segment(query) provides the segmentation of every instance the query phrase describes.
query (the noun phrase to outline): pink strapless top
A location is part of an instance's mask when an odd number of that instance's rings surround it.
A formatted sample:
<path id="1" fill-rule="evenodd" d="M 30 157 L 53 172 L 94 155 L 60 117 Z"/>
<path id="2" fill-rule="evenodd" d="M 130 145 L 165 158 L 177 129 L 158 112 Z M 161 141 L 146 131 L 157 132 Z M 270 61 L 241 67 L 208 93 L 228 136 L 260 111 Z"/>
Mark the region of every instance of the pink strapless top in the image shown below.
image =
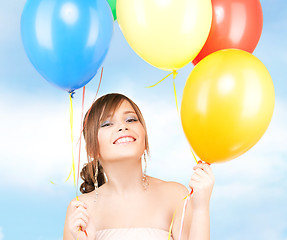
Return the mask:
<path id="1" fill-rule="evenodd" d="M 156 228 L 113 228 L 111 229 L 105 229 L 96 231 L 96 236 L 95 240 L 168 240 L 168 232 L 164 230 Z M 171 236 L 171 240 L 173 239 Z"/>

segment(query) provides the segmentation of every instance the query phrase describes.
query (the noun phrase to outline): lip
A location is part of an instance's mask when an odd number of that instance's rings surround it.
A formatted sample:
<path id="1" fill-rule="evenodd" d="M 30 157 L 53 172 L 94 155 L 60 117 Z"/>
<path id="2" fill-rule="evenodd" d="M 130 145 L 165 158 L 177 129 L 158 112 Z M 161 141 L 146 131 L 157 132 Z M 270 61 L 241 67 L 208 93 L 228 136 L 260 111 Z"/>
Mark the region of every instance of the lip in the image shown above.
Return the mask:
<path id="1" fill-rule="evenodd" d="M 136 138 L 132 136 L 128 135 L 124 135 L 126 136 L 121 136 L 116 139 L 113 143 L 113 144 L 117 143 L 115 142 L 119 140 L 119 139 L 129 137 L 134 139 L 135 142 L 136 140 Z"/>

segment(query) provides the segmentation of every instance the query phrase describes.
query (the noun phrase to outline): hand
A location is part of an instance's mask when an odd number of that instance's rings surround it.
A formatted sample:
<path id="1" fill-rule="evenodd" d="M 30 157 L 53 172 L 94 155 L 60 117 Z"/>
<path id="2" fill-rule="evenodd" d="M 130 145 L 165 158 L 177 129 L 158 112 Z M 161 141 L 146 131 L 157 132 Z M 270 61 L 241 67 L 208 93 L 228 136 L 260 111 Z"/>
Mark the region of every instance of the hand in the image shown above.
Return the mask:
<path id="1" fill-rule="evenodd" d="M 193 175 L 192 173 L 191 179 L 189 183 L 190 188 L 193 189 L 193 193 L 191 197 L 191 199 L 192 205 L 194 210 L 199 209 L 208 209 L 209 207 L 209 203 L 215 179 L 211 168 L 209 164 L 205 163 L 202 163 L 202 161 L 199 161 L 197 165 L 193 167 L 194 171 Z"/>
<path id="2" fill-rule="evenodd" d="M 73 200 L 71 203 L 71 214 L 70 214 L 68 226 L 70 231 L 72 235 L 75 240 L 87 240 L 88 238 L 86 229 L 87 229 L 89 218 L 87 210 L 87 204 L 78 200 Z"/>

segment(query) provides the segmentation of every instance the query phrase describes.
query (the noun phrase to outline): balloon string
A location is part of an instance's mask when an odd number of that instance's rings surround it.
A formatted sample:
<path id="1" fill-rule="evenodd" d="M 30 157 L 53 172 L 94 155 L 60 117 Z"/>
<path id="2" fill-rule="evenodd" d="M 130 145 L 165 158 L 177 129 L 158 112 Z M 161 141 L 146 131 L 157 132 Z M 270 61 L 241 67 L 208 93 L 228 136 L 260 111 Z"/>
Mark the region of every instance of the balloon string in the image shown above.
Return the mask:
<path id="1" fill-rule="evenodd" d="M 83 231 L 81 226 L 80 228 L 79 226 L 79 229 L 78 234 L 82 231 L 85 233 L 86 237 L 86 239 L 88 239 L 88 235 L 86 230 L 85 230 Z M 77 236 L 77 240 L 79 239 L 79 236 Z"/>
<path id="2" fill-rule="evenodd" d="M 170 73 L 165 77 L 155 84 L 147 87 L 145 88 L 151 88 L 155 86 L 164 80 L 168 77 L 173 74 L 173 84 L 175 99 L 177 110 L 177 111 L 179 115 L 179 111 L 178 104 L 176 91 L 174 79 L 175 79 L 178 73 L 177 73 L 175 69 L 174 71 Z"/>
<path id="3" fill-rule="evenodd" d="M 172 74 L 174 74 L 174 72 L 169 73 L 166 77 L 165 77 L 155 84 L 147 87 L 145 88 L 151 88 L 155 86 L 167 78 Z"/>
<path id="4" fill-rule="evenodd" d="M 79 148 L 78 163 L 78 167 L 77 182 L 77 188 L 76 188 L 78 191 L 79 175 L 80 164 L 81 150 L 81 139 L 82 141 L 81 135 L 81 131 L 80 133 L 79 144 Z M 81 118 L 81 122 L 80 126 L 82 127 L 83 121 L 84 105 L 85 95 L 85 85 L 83 88 L 82 101 L 82 105 Z"/>
<path id="5" fill-rule="evenodd" d="M 79 140 L 78 140 L 76 145 L 78 145 L 80 141 L 80 139 L 81 137 L 85 126 L 89 115 L 92 107 L 92 105 L 91 106 L 89 109 L 85 118 L 85 121 L 83 126 L 81 130 Z M 95 101 L 97 97 L 97 95 L 99 91 L 102 79 L 103 73 L 103 67 L 102 67 L 100 79 L 97 90 L 95 97 L 92 104 L 93 104 Z"/>
<path id="6" fill-rule="evenodd" d="M 78 234 L 82 231 L 85 233 L 86 237 L 86 239 L 88 239 L 88 235 L 86 230 L 85 230 L 83 231 L 81 226 L 80 228 L 79 226 L 79 229 Z M 77 236 L 77 240 L 79 239 L 79 236 Z M 77 200 L 78 200 L 78 199 L 77 198 Z"/>
<path id="7" fill-rule="evenodd" d="M 198 163 L 198 161 L 196 157 L 191 148 L 190 149 L 194 158 L 196 162 L 197 165 Z"/>
<path id="8" fill-rule="evenodd" d="M 169 230 L 168 239 L 169 240 L 171 239 L 171 234 L 174 221 L 176 213 L 179 207 L 179 204 L 181 203 L 179 203 L 174 212 L 170 226 Z M 187 201 L 185 201 L 184 206 L 182 219 L 181 220 L 180 233 L 179 237 L 181 237 L 181 235 L 183 224 L 184 214 L 186 207 Z M 193 193 L 193 189 L 191 189 L 191 192 L 181 200 L 184 200 L 189 199 L 189 198 L 192 194 Z M 178 239 L 180 240 L 180 238 Z"/>
<path id="9" fill-rule="evenodd" d="M 73 114 L 72 99 L 74 92 L 71 92 L 70 94 L 69 92 L 70 104 L 69 112 L 70 116 L 70 124 L 71 134 L 72 150 L 72 164 L 71 169 L 68 176 L 65 181 L 66 182 L 67 182 L 73 172 L 74 168 L 74 159 L 73 142 Z M 53 184 L 56 184 L 52 181 L 49 181 Z M 74 186 L 75 184 L 75 176 L 74 178 Z M 77 192 L 76 195 L 77 197 Z"/>
<path id="10" fill-rule="evenodd" d="M 79 144 L 79 156 L 78 169 L 77 186 L 78 189 L 79 172 L 80 158 L 81 141 L 81 139 L 82 133 L 87 121 L 87 119 L 91 110 L 91 106 L 88 112 L 85 120 L 84 125 L 81 130 L 80 132 L 80 136 L 78 141 L 77 144 Z M 83 117 L 84 105 L 85 89 L 85 85 L 83 88 L 82 106 L 81 123 L 81 127 L 83 123 Z M 95 102 L 97 95 L 99 91 L 103 74 L 103 67 L 102 67 L 100 79 L 96 94 L 93 102 Z M 84 232 L 87 238 L 88 238 L 88 235 L 85 229 Z M 80 226 L 79 231 L 79 232 L 83 230 L 82 229 Z M 78 201 L 78 196 L 77 199 Z M 78 240 L 78 238 L 76 239 Z"/>
<path id="11" fill-rule="evenodd" d="M 70 109 L 69 107 L 70 113 L 70 122 L 71 138 L 72 154 L 72 170 L 73 174 L 74 184 L 76 191 L 76 197 L 78 201 L 78 198 L 76 186 L 75 168 L 74 147 L 73 149 L 74 144 L 72 143 L 74 143 L 73 126 L 73 107 L 72 100 L 73 92 L 71 92 L 70 94 L 69 92 L 70 105 Z M 71 171 L 69 175 L 69 176 L 66 180 L 66 182 L 69 178 L 71 174 Z"/>
<path id="12" fill-rule="evenodd" d="M 70 98 L 70 125 L 71 133 L 72 157 L 73 160 L 72 167 L 74 179 L 74 185 L 76 189 L 76 198 L 78 202 L 79 200 L 78 196 L 77 191 L 79 176 L 80 155 L 81 145 L 81 139 L 80 137 L 79 152 L 78 170 L 77 182 L 77 186 L 76 184 L 75 177 L 75 165 L 74 156 L 74 152 L 73 145 L 74 147 L 73 141 L 74 143 L 73 128 L 73 113 L 72 96 L 73 96 L 72 93 L 69 94 Z M 82 111 L 81 121 L 82 121 L 83 113 L 84 100 L 85 90 L 85 85 L 83 88 Z M 82 230 L 81 226 L 80 228 L 79 226 L 79 232 L 83 231 Z M 68 180 L 71 174 L 71 172 L 66 180 L 66 181 Z M 87 237 L 87 232 L 85 231 L 84 231 L 86 235 Z M 77 236 L 77 240 L 79 239 L 79 236 Z"/>
<path id="13" fill-rule="evenodd" d="M 73 114 L 72 99 L 74 92 L 72 92 L 68 95 L 70 95 L 70 117 L 71 133 L 72 145 L 73 147 L 73 132 L 72 128 L 73 122 Z M 76 187 L 75 180 L 75 171 L 74 156 L 74 152 L 72 147 L 72 152 L 73 163 L 69 174 L 65 182 L 67 182 L 73 172 L 74 172 L 74 183 L 75 187 Z M 88 116 L 91 110 L 91 106 L 88 112 L 85 121 L 84 125 L 82 128 L 80 132 L 80 136 L 78 141 L 77 142 L 76 147 L 79 143 L 81 146 L 81 137 L 82 133 L 87 121 Z M 95 102 L 97 95 L 99 91 L 102 79 L 103 73 L 103 67 L 102 67 L 100 79 L 97 90 L 96 95 L 93 102 Z M 83 93 L 82 110 L 82 117 L 83 115 L 84 97 L 85 87 L 84 85 L 83 89 Z M 80 156 L 80 152 L 79 155 L 78 172 L 77 185 L 78 187 L 79 172 Z M 77 187 L 76 189 L 76 196 L 78 200 L 77 189 Z M 55 184 L 51 179 L 50 182 L 51 184 Z M 80 146 L 79 149 L 81 148 Z"/>
<path id="14" fill-rule="evenodd" d="M 177 207 L 174 212 L 171 223 L 169 230 L 168 239 L 169 240 L 171 239 L 171 234 L 174 220 L 178 207 Z"/>
<path id="15" fill-rule="evenodd" d="M 175 79 L 178 73 L 175 71 L 173 71 L 173 85 L 175 98 L 176 106 L 179 117 L 180 116 L 178 104 L 177 96 L 175 84 L 174 78 Z"/>
<path id="16" fill-rule="evenodd" d="M 173 82 L 174 92 L 176 105 L 178 114 L 179 116 L 179 111 L 177 97 L 175 85 L 175 81 L 173 79 Z"/>
<path id="17" fill-rule="evenodd" d="M 65 181 L 66 182 L 67 182 L 73 172 L 74 180 L 74 185 L 76 189 L 76 184 L 75 171 L 75 167 L 74 154 L 73 143 L 74 139 L 73 132 L 73 109 L 72 100 L 74 93 L 75 92 L 71 92 L 69 93 L 70 105 L 69 109 L 70 121 L 70 125 L 71 137 L 72 153 L 72 164 L 71 169 L 68 176 Z M 76 197 L 78 198 L 77 192 L 77 188 L 76 191 Z M 52 181 L 49 181 L 53 184 L 56 184 Z"/>
<path id="18" fill-rule="evenodd" d="M 174 78 L 175 79 L 178 73 L 174 70 L 174 71 L 170 73 L 165 77 L 155 84 L 147 87 L 145 88 L 150 88 L 155 86 L 164 80 L 172 74 L 173 74 L 173 85 L 175 98 L 176 106 L 178 114 L 179 115 L 180 115 L 179 110 L 177 96 L 175 84 Z M 191 148 L 191 150 L 192 154 L 195 160 L 196 164 L 198 164 L 198 160 L 196 159 L 195 155 L 192 150 Z"/>
<path id="19" fill-rule="evenodd" d="M 185 200 L 184 205 L 183 211 L 182 213 L 181 224 L 180 228 L 179 237 L 178 239 L 180 240 L 181 238 L 183 226 L 184 218 L 187 205 L 188 200 L 189 202 L 190 196 L 193 190 L 191 192 Z"/>
<path id="20" fill-rule="evenodd" d="M 71 166 L 71 169 L 69 174 L 66 180 L 64 181 L 67 182 L 71 175 L 73 171 L 73 166 Z M 72 156 L 72 158 L 73 158 L 73 157 Z"/>

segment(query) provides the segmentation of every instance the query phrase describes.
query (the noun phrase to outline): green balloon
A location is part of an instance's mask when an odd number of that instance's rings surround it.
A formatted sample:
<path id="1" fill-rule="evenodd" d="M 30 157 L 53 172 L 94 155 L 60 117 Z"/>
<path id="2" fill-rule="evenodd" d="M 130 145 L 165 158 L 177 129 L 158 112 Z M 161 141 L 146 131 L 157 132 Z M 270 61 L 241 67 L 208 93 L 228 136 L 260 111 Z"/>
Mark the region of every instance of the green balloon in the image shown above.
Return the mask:
<path id="1" fill-rule="evenodd" d="M 117 19 L 116 12 L 116 0 L 107 0 L 111 8 L 114 19 L 115 21 Z"/>

